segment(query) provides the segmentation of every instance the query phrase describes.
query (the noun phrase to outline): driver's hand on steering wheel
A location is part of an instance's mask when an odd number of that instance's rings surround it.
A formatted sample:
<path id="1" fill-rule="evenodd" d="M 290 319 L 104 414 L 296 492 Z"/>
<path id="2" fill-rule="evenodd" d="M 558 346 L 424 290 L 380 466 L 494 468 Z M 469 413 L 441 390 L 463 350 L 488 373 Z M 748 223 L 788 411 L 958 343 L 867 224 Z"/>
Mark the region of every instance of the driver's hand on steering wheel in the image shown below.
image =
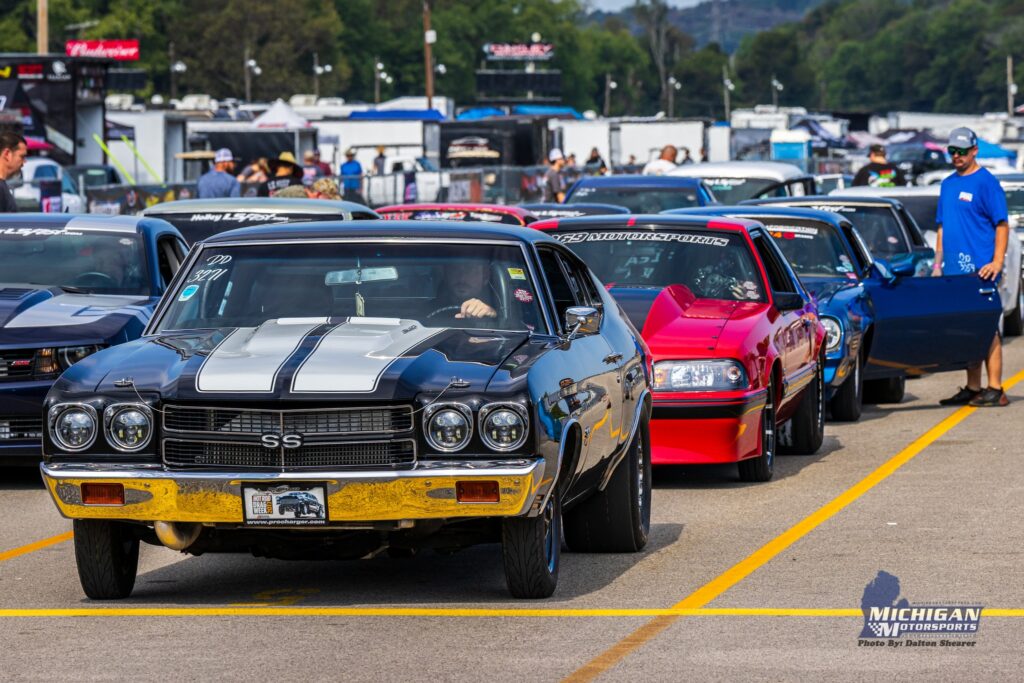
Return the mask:
<path id="1" fill-rule="evenodd" d="M 497 317 L 497 313 L 495 309 L 481 300 L 476 298 L 465 301 L 461 306 L 460 312 L 453 316 L 457 319 L 472 318 L 488 318 Z"/>

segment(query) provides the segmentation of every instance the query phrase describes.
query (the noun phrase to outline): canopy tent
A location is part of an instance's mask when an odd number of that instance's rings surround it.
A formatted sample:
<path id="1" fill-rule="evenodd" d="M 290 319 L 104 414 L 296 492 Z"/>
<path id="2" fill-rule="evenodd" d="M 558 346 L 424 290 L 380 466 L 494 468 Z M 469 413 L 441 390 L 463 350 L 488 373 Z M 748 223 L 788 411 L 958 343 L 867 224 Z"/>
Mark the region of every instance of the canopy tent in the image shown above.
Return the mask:
<path id="1" fill-rule="evenodd" d="M 306 119 L 296 113 L 294 109 L 281 99 L 277 99 L 265 112 L 252 121 L 252 126 L 259 128 L 280 128 L 291 129 L 308 127 L 310 124 Z"/>
<path id="2" fill-rule="evenodd" d="M 805 130 L 810 134 L 813 147 L 816 149 L 843 148 L 847 148 L 851 147 L 851 143 L 845 139 L 835 136 L 826 129 L 820 122 L 813 119 L 801 119 L 791 126 L 790 130 Z"/>
<path id="3" fill-rule="evenodd" d="M 443 121 L 445 116 L 435 109 L 413 110 L 404 110 L 400 109 L 390 110 L 384 110 L 373 109 L 364 111 L 353 111 L 349 116 L 349 120 L 406 121 Z"/>
<path id="4" fill-rule="evenodd" d="M 848 134 L 848 138 L 860 149 L 865 149 L 875 144 L 885 144 L 885 140 L 882 138 L 865 131 L 852 131 Z"/>
<path id="5" fill-rule="evenodd" d="M 1011 159 L 1015 157 L 1014 153 L 994 143 L 989 142 L 981 138 L 978 138 L 978 158 L 989 159 L 996 159 L 1000 158 L 1007 159 Z"/>
<path id="6" fill-rule="evenodd" d="M 474 107 L 460 112 L 455 118 L 460 121 L 473 121 L 506 116 L 505 110 L 493 107 Z"/>

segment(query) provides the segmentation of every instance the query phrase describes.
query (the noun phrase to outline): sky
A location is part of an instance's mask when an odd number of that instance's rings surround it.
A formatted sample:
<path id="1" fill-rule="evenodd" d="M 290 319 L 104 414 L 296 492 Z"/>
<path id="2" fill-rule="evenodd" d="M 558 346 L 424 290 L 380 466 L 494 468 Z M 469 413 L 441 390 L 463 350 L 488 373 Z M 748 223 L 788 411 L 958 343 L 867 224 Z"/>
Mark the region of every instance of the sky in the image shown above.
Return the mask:
<path id="1" fill-rule="evenodd" d="M 591 5 L 597 9 L 608 11 L 616 11 L 634 4 L 634 0 L 589 0 Z M 677 7 L 690 7 L 698 4 L 703 0 L 669 0 L 668 4 Z"/>

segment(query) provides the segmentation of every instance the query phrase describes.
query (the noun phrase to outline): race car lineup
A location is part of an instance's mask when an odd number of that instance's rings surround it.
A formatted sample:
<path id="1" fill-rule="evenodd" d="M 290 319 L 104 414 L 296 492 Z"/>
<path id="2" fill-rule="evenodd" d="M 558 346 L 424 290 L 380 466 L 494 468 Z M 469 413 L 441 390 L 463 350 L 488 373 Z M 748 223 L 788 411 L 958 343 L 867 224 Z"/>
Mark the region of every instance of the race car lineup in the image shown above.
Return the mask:
<path id="1" fill-rule="evenodd" d="M 826 419 L 857 421 L 863 401 L 899 402 L 908 377 L 965 367 L 983 358 L 1003 307 L 997 289 L 971 276 L 922 278 L 920 264 L 935 257 L 911 218 L 904 231 L 832 207 L 854 204 L 849 198 L 804 196 L 765 201 L 758 194 L 801 193 L 802 176 L 749 183 L 751 204 L 720 206 L 713 193 L 735 169 L 718 169 L 716 178 L 616 184 L 614 175 L 571 189 L 565 205 L 526 208 L 463 204 L 401 205 L 374 211 L 348 202 L 245 200 L 254 206 L 180 202 L 137 218 L 23 214 L 0 219 L 0 457 L 41 464 L 44 481 L 60 513 L 73 520 L 79 577 L 90 599 L 117 599 L 132 594 L 141 542 L 193 553 L 247 551 L 256 556 L 358 558 L 384 551 L 400 557 L 428 547 L 447 552 L 478 543 L 499 542 L 508 589 L 517 598 L 544 598 L 556 591 L 561 551 L 636 552 L 644 547 L 650 526 L 652 465 L 734 463 L 743 482 L 770 481 L 779 453 L 814 454 L 822 444 Z M 645 194 L 662 213 L 634 213 L 602 202 Z M 187 238 L 159 214 L 202 229 Z M 880 200 L 892 212 L 903 211 L 896 200 Z"/>

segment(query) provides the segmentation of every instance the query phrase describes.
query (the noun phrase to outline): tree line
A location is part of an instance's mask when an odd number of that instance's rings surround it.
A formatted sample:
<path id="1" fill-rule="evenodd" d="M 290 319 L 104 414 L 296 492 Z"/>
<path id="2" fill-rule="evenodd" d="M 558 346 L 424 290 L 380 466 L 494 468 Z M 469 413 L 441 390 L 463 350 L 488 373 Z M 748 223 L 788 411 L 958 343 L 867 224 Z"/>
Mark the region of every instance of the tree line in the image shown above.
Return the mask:
<path id="1" fill-rule="evenodd" d="M 1005 108 L 1005 56 L 1024 59 L 1024 0 L 826 0 L 797 21 L 746 36 L 731 56 L 715 42 L 702 45 L 670 19 L 671 7 L 663 0 L 638 0 L 626 15 L 589 15 L 583 0 L 429 0 L 438 41 L 434 46 L 436 92 L 466 106 L 476 100 L 474 71 L 484 65 L 482 46 L 489 42 L 528 42 L 534 32 L 555 45 L 556 55 L 549 67 L 562 70 L 564 104 L 614 115 L 647 115 L 668 110 L 670 97 L 675 116 L 723 117 L 723 74 L 734 83 L 733 107 L 772 101 L 772 76 L 784 85 L 779 103 L 848 111 L 924 110 L 973 111 Z M 50 51 L 61 52 L 67 38 L 139 38 L 142 49 L 138 67 L 148 71 L 150 86 L 138 95 L 169 94 L 172 61 L 183 61 L 188 70 L 178 76 L 178 92 L 203 92 L 218 97 L 242 97 L 246 53 L 260 66 L 252 81 L 253 99 L 270 99 L 313 90 L 314 62 L 333 67 L 319 77 L 320 96 L 341 96 L 350 101 L 373 101 L 377 87 L 382 99 L 424 93 L 422 0 L 148 0 L 49 0 Z M 0 30 L 6 51 L 35 51 L 35 0 L 0 1 Z M 377 79 L 378 63 L 391 78 Z"/>

